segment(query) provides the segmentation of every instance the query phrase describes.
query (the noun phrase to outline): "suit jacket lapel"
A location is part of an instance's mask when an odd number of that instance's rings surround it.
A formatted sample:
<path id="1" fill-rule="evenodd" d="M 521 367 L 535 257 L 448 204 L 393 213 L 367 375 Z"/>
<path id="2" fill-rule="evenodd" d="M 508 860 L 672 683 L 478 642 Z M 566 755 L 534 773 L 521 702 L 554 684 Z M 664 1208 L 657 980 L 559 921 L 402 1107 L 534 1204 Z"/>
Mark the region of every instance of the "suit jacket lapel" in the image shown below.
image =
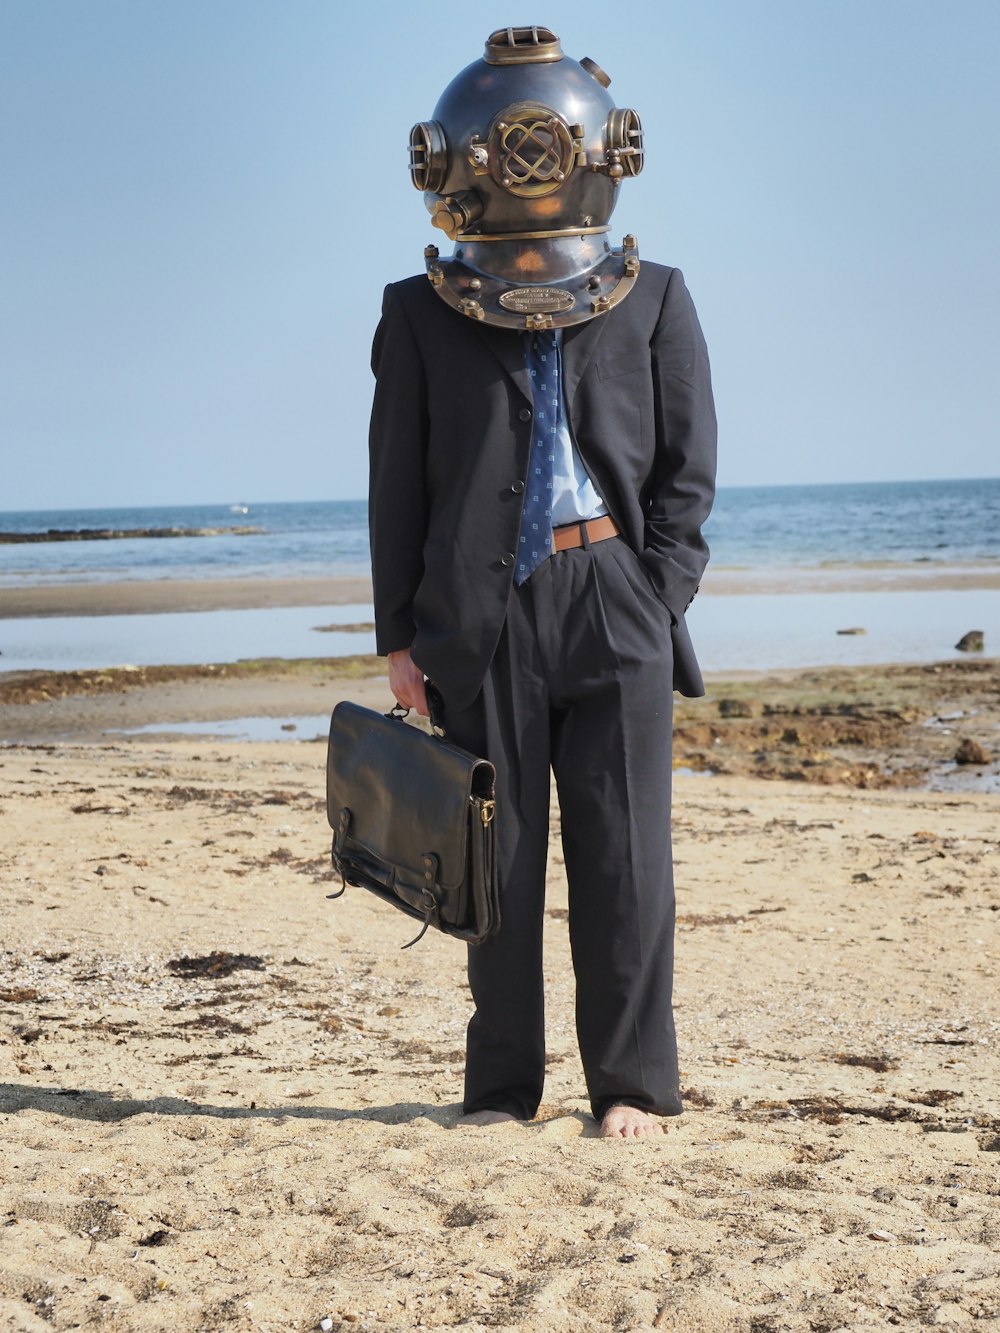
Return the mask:
<path id="1" fill-rule="evenodd" d="M 525 363 L 524 346 L 520 332 L 478 322 L 474 322 L 475 329 L 480 334 L 530 404 L 532 400 L 530 377 Z"/>
<path id="2" fill-rule="evenodd" d="M 563 335 L 563 383 L 568 412 L 572 409 L 573 400 L 581 379 L 593 355 L 607 325 L 609 315 L 596 316 L 585 323 L 566 328 Z"/>

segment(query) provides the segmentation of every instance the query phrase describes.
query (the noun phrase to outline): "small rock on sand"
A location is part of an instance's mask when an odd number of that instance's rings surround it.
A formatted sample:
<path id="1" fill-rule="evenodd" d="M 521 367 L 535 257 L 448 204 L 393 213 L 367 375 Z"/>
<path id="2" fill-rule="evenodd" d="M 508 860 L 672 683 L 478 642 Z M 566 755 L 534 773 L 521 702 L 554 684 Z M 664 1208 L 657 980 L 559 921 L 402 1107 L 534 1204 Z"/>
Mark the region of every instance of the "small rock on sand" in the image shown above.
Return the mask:
<path id="1" fill-rule="evenodd" d="M 954 757 L 956 763 L 962 765 L 988 765 L 991 761 L 991 755 L 979 742 L 967 736 L 960 741 Z"/>
<path id="2" fill-rule="evenodd" d="M 719 700 L 718 707 L 719 716 L 726 718 L 749 718 L 753 716 L 753 707 L 748 701 L 731 698 L 724 698 Z"/>

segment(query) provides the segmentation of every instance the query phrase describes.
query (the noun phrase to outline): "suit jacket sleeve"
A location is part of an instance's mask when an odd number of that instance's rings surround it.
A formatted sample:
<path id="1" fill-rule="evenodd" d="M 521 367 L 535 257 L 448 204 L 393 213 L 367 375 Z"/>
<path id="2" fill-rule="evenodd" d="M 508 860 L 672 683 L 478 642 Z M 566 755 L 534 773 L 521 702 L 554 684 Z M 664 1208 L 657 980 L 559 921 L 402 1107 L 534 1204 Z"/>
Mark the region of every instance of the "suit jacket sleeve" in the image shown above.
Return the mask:
<path id="1" fill-rule="evenodd" d="M 427 515 L 425 468 L 428 421 L 426 380 L 421 354 L 403 309 L 391 286 L 385 288 L 381 319 L 374 338 L 372 364 L 376 385 L 369 436 L 370 473 L 369 524 L 372 561 L 377 652 L 382 655 L 411 646 L 415 631 L 411 605 L 422 574 Z"/>
<path id="2" fill-rule="evenodd" d="M 714 500 L 717 431 L 707 350 L 697 316 L 679 269 L 671 272 L 651 345 L 656 429 L 655 460 L 645 521 L 643 558 L 658 593 L 677 623 L 694 597 L 710 553 L 701 531 Z"/>

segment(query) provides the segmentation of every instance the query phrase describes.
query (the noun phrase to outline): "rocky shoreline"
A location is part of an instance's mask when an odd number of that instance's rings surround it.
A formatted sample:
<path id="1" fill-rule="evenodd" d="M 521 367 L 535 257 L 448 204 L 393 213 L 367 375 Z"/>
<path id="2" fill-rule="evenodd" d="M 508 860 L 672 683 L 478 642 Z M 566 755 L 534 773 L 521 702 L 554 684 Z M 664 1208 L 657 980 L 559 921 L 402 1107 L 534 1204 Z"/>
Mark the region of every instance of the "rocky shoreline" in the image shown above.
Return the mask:
<path id="1" fill-rule="evenodd" d="M 160 538 L 233 536 L 262 535 L 266 530 L 258 526 L 237 525 L 233 526 L 197 528 L 175 527 L 123 529 L 102 528 L 72 529 L 50 529 L 32 532 L 0 532 L 0 544 L 22 544 L 106 540 Z"/>
<path id="2" fill-rule="evenodd" d="M 786 780 L 824 786 L 838 784 L 860 789 L 940 787 L 946 789 L 1000 791 L 1000 658 L 977 658 L 928 664 L 819 669 L 709 678 L 704 699 L 675 699 L 674 767 L 696 773 Z M 98 671 L 0 673 L 0 743 L 100 740 L 125 728 L 153 727 L 164 737 L 179 723 L 252 716 L 293 718 L 330 710 L 339 698 L 352 698 L 382 710 L 390 706 L 384 659 L 363 655 L 351 658 L 267 659 L 215 665 L 112 668 Z"/>
<path id="3" fill-rule="evenodd" d="M 696 771 L 823 784 L 842 784 L 861 789 L 922 787 L 949 777 L 988 790 L 1000 790 L 1000 659 L 976 659 L 920 664 L 811 669 L 735 680 L 710 680 L 704 699 L 675 701 L 675 763 Z"/>

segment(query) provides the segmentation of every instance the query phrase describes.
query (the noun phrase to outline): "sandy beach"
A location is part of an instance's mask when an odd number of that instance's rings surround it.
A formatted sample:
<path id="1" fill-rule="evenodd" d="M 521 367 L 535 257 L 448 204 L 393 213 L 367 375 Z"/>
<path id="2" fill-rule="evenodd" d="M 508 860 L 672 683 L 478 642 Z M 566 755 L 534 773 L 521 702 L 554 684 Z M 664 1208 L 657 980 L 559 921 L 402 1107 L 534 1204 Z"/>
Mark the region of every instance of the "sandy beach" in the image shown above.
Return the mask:
<path id="1" fill-rule="evenodd" d="M 372 600 L 371 578 L 338 575 L 327 578 L 230 578 L 108 581 L 0 586 L 0 619 L 21 617 L 118 615 L 348 604 Z M 1000 571 L 991 565 L 943 568 L 927 564 L 765 569 L 709 569 L 701 591 L 705 596 L 770 593 L 877 591 L 1000 590 Z"/>
<path id="2" fill-rule="evenodd" d="M 379 662 L 354 662 L 257 663 L 238 668 L 151 668 L 126 672 L 10 673 L 0 678 L 0 863 L 6 912 L 0 971 L 3 1246 L 0 1256 L 0 1328 L 146 1330 L 466 1329 L 730 1331 L 986 1328 L 1000 1320 L 1000 1066 L 997 1053 L 996 924 L 1000 900 L 1000 798 L 992 785 L 1000 743 L 1000 664 L 994 658 L 866 671 L 789 672 L 710 681 L 708 698 L 679 705 L 674 823 L 678 889 L 677 1017 L 686 1108 L 660 1143 L 604 1143 L 587 1113 L 574 1035 L 565 884 L 554 803 L 547 909 L 549 1079 L 537 1121 L 482 1131 L 458 1127 L 464 1031 L 470 1011 L 461 947 L 438 935 L 403 953 L 412 925 L 357 889 L 331 903 L 321 743 L 230 744 L 170 737 L 170 724 L 186 718 L 324 713 L 342 696 L 387 705 Z M 963 740 L 980 743 L 991 762 L 956 765 Z M 153 723 L 162 733 L 124 738 L 118 727 Z"/>
<path id="3" fill-rule="evenodd" d="M 127 615 L 331 605 L 370 602 L 372 594 L 371 578 L 338 576 L 334 578 L 225 578 L 190 580 L 127 580 L 87 583 L 31 584 L 0 588 L 0 619 L 22 617 Z"/>

